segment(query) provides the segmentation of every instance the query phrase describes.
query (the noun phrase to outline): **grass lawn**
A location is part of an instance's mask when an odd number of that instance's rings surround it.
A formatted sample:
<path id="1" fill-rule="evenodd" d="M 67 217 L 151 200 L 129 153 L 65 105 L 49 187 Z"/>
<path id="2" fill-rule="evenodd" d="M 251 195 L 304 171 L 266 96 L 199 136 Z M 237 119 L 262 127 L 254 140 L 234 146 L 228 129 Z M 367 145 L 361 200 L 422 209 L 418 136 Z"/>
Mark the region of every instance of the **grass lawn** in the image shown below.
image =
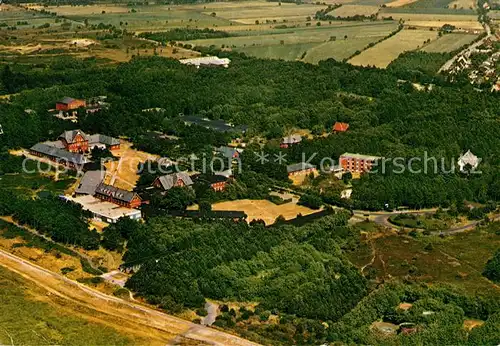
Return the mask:
<path id="1" fill-rule="evenodd" d="M 0 267 L 0 299 L 2 303 L 0 307 L 0 345 L 46 345 L 50 344 L 69 345 L 121 345 L 144 344 L 146 340 L 131 339 L 118 331 L 94 320 L 90 315 L 88 319 L 81 317 L 85 313 L 82 308 L 74 312 L 63 306 L 56 305 L 57 298 L 51 298 L 46 291 L 36 286 L 29 281 L 3 267 Z"/>
<path id="2" fill-rule="evenodd" d="M 330 58 L 340 61 L 347 58 L 357 51 L 360 51 L 367 47 L 370 43 L 375 42 L 383 38 L 384 36 L 375 37 L 362 37 L 345 40 L 343 38 L 339 38 L 335 41 L 326 42 L 316 46 L 308 50 L 307 54 L 303 60 L 310 63 L 316 64 L 320 61 Z"/>

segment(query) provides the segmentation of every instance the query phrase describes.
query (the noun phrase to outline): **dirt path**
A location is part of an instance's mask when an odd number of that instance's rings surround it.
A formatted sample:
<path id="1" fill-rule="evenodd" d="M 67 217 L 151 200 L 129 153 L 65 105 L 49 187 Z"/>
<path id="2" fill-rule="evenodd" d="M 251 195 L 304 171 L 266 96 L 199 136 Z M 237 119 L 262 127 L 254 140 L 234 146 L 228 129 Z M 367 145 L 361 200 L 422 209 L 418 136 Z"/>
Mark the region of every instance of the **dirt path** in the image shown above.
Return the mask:
<path id="1" fill-rule="evenodd" d="M 34 264 L 0 249 L 0 265 L 32 281 L 58 299 L 74 306 L 86 308 L 106 316 L 105 322 L 118 330 L 125 330 L 143 337 L 146 335 L 152 342 L 171 345 L 181 342 L 195 341 L 199 344 L 222 345 L 256 345 L 256 344 L 233 335 L 188 322 L 144 306 L 101 293 Z M 96 318 L 91 314 L 88 318 Z"/>

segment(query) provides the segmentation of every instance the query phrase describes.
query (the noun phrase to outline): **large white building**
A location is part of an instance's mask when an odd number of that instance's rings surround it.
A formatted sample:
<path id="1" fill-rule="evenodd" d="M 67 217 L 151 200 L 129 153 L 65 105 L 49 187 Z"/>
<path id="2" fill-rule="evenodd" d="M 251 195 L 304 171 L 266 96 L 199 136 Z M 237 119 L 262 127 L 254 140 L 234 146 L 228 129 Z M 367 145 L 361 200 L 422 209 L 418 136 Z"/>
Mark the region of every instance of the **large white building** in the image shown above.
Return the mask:
<path id="1" fill-rule="evenodd" d="M 200 66 L 208 67 L 213 66 L 222 66 L 226 68 L 228 67 L 231 61 L 230 59 L 226 58 L 219 58 L 215 56 L 209 56 L 205 57 L 199 57 L 195 58 L 183 59 L 179 60 L 181 64 L 196 66 L 198 68 L 200 68 Z"/>
<path id="2" fill-rule="evenodd" d="M 480 162 L 480 161 L 477 156 L 475 156 L 469 149 L 466 153 L 459 157 L 458 162 L 459 168 L 461 172 L 464 172 L 465 170 L 466 165 L 471 165 L 472 169 L 476 169 Z"/>
<path id="3" fill-rule="evenodd" d="M 141 211 L 137 209 L 128 208 L 116 205 L 116 204 L 98 199 L 90 195 L 84 195 L 79 197 L 63 196 L 64 199 L 77 203 L 82 206 L 83 211 L 84 210 L 90 211 L 95 219 L 101 221 L 109 223 L 116 223 L 120 218 L 127 217 L 134 220 L 139 220 L 141 217 Z"/>

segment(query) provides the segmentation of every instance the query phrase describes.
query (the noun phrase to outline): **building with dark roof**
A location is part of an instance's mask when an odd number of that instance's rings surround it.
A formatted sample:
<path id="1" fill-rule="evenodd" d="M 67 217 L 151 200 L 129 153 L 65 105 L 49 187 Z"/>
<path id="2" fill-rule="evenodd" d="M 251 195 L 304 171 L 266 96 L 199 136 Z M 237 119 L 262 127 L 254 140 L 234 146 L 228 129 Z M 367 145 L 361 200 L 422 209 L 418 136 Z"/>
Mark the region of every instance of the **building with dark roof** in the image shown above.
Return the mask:
<path id="1" fill-rule="evenodd" d="M 101 200 L 106 201 L 122 206 L 129 208 L 137 208 L 142 204 L 142 200 L 140 196 L 136 193 L 125 190 L 109 185 L 100 182 L 95 191 L 95 197 Z"/>
<path id="2" fill-rule="evenodd" d="M 174 173 L 162 176 L 156 178 L 153 184 L 156 188 L 160 188 L 167 191 L 174 187 L 179 187 L 190 186 L 194 184 L 191 178 L 187 173 L 183 172 Z"/>
<path id="3" fill-rule="evenodd" d="M 87 136 L 83 131 L 79 130 L 71 130 L 69 131 L 65 131 L 58 137 L 62 142 L 67 150 L 71 152 L 79 152 L 81 153 L 89 151 L 89 142 Z"/>
<path id="4" fill-rule="evenodd" d="M 316 171 L 316 167 L 313 165 L 305 162 L 301 162 L 301 163 L 292 164 L 287 166 L 287 172 L 289 177 L 294 175 L 314 173 Z"/>
<path id="5" fill-rule="evenodd" d="M 213 190 L 217 192 L 222 191 L 225 189 L 230 179 L 227 177 L 223 175 L 217 174 L 209 175 L 203 174 L 205 175 L 195 175 L 191 177 L 192 179 L 206 184 L 210 186 Z"/>
<path id="6" fill-rule="evenodd" d="M 68 111 L 77 109 L 81 107 L 86 107 L 86 101 L 84 100 L 74 99 L 69 97 L 65 97 L 61 100 L 56 102 L 56 110 L 61 111 Z"/>
<path id="7" fill-rule="evenodd" d="M 80 181 L 80 183 L 75 192 L 78 195 L 89 195 L 93 196 L 95 193 L 98 186 L 104 178 L 106 172 L 98 170 L 99 171 L 87 171 L 83 176 Z"/>
<path id="8" fill-rule="evenodd" d="M 40 157 L 45 157 L 53 161 L 63 165 L 70 168 L 76 168 L 81 167 L 89 161 L 81 154 L 73 153 L 68 151 L 46 143 L 37 143 L 29 149 L 30 154 Z"/>
<path id="9" fill-rule="evenodd" d="M 120 145 L 120 140 L 109 136 L 100 134 L 88 135 L 80 130 L 70 130 L 62 133 L 59 138 L 62 142 L 67 150 L 73 152 L 86 152 L 96 147 L 105 147 L 111 150 L 119 149 Z"/>
<path id="10" fill-rule="evenodd" d="M 248 126 L 242 125 L 236 126 L 232 124 L 226 122 L 222 120 L 212 120 L 207 118 L 203 118 L 195 116 L 183 116 L 181 119 L 185 125 L 198 125 L 217 132 L 240 132 L 244 133 L 248 130 Z"/>
<path id="11" fill-rule="evenodd" d="M 216 152 L 220 154 L 226 158 L 230 159 L 232 159 L 230 160 L 239 158 L 240 154 L 242 151 L 242 149 L 239 149 L 226 146 L 222 146 L 218 148 L 217 147 Z"/>

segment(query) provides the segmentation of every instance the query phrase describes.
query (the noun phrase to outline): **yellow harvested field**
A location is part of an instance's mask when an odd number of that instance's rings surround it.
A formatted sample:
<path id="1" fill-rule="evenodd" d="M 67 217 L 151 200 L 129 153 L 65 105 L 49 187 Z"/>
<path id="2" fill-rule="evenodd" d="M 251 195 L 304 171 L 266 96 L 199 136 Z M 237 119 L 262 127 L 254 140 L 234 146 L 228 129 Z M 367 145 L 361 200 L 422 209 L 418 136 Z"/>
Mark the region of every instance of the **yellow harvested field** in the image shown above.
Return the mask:
<path id="1" fill-rule="evenodd" d="M 260 219 L 265 221 L 266 225 L 272 225 L 281 214 L 286 220 L 296 218 L 298 214 L 307 215 L 316 212 L 316 211 L 306 207 L 297 205 L 296 203 L 292 202 L 280 205 L 277 205 L 267 200 L 247 200 L 240 200 L 217 203 L 212 205 L 212 210 L 223 211 L 243 211 L 248 215 L 247 222 Z"/>
<path id="2" fill-rule="evenodd" d="M 401 19 L 405 21 L 405 25 L 409 26 L 424 27 L 429 27 L 439 28 L 446 24 L 454 25 L 458 29 L 477 29 L 482 30 L 483 28 L 477 20 L 477 16 L 473 15 L 433 14 L 402 13 L 401 13 L 386 11 L 379 14 L 379 18 L 386 18 L 391 17 L 395 20 L 399 20 Z"/>
<path id="3" fill-rule="evenodd" d="M 395 0 L 393 1 L 384 5 L 389 8 L 394 8 L 399 7 L 413 3 L 419 0 Z"/>
<path id="4" fill-rule="evenodd" d="M 124 141 L 122 142 L 119 150 L 113 150 L 112 152 L 114 156 L 119 158 L 118 160 L 105 163 L 106 170 L 106 176 L 104 180 L 105 183 L 129 191 L 133 190 L 139 178 L 137 172 L 139 163 L 143 163 L 149 160 L 156 160 L 158 156 L 139 151 L 131 148 L 132 143 Z"/>
<path id="5" fill-rule="evenodd" d="M 337 17 L 337 16 L 344 17 L 351 17 L 356 15 L 360 15 L 369 16 L 378 12 L 380 8 L 378 6 L 362 5 L 354 5 L 348 4 L 340 7 L 328 13 L 329 15 Z"/>
<path id="6" fill-rule="evenodd" d="M 417 49 L 423 46 L 425 41 L 429 39 L 432 41 L 438 37 L 437 31 L 421 30 L 411 30 L 405 29 L 394 36 L 366 50 L 349 60 L 349 63 L 360 66 L 373 66 L 381 68 L 385 68 L 403 52 Z"/>

